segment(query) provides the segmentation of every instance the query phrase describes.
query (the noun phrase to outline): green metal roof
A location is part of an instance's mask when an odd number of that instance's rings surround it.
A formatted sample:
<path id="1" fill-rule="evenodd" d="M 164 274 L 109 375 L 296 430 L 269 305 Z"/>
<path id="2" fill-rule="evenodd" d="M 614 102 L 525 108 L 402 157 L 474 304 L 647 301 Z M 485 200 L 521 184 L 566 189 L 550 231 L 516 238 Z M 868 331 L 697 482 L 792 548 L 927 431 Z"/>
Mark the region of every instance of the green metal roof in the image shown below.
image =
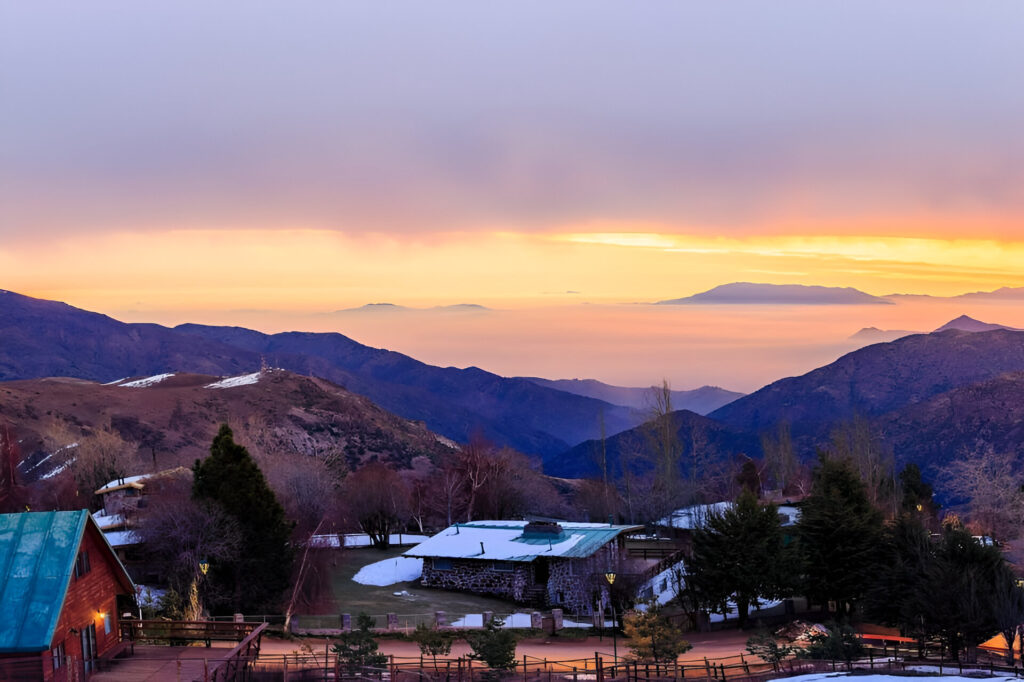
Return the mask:
<path id="1" fill-rule="evenodd" d="M 65 598 L 81 542 L 90 516 L 87 510 L 69 512 L 29 512 L 0 515 L 0 653 L 37 652 L 49 649 Z"/>

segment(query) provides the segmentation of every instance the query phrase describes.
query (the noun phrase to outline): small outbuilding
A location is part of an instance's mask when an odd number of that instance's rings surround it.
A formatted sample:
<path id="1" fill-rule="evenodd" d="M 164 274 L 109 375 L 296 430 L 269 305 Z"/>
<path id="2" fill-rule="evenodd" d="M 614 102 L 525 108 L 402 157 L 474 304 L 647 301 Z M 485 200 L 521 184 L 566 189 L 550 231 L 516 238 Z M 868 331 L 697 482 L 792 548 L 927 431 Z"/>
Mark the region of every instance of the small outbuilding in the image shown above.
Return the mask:
<path id="1" fill-rule="evenodd" d="M 29 512 L 0 515 L 0 679 L 55 680 L 85 679 L 94 671 L 100 659 L 111 656 L 122 648 L 119 638 L 119 616 L 122 609 L 131 608 L 135 586 L 87 509 L 69 512 Z"/>
<path id="2" fill-rule="evenodd" d="M 422 585 L 492 595 L 522 603 L 560 607 L 577 614 L 590 614 L 608 602 L 609 583 L 605 575 L 638 570 L 625 548 L 625 537 L 643 531 L 643 527 L 605 524 L 502 521 L 478 521 L 456 524 L 405 552 L 405 556 L 423 558 Z"/>

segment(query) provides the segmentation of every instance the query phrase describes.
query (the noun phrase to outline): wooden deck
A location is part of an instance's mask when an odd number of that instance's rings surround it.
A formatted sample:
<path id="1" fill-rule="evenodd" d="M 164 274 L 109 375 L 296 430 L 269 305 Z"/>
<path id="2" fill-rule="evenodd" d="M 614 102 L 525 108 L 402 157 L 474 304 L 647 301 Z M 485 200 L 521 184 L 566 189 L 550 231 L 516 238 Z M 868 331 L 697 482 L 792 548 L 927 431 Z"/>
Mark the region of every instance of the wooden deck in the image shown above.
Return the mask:
<path id="1" fill-rule="evenodd" d="M 210 675 L 217 664 L 228 657 L 235 648 L 229 643 L 207 646 L 190 646 L 174 647 L 154 645 L 134 645 L 135 653 L 124 658 L 115 659 L 111 662 L 109 670 L 95 673 L 89 678 L 91 682 L 188 682 L 204 679 L 204 669 L 210 671 Z"/>

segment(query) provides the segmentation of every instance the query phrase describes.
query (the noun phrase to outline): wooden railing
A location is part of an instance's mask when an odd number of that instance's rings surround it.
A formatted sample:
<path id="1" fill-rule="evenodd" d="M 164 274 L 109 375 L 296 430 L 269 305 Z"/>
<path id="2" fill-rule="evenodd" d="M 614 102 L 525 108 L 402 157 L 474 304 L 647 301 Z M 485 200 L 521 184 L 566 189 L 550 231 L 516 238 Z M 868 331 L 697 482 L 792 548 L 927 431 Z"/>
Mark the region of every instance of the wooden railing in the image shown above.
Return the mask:
<path id="1" fill-rule="evenodd" d="M 212 641 L 243 641 L 258 629 L 261 633 L 267 623 L 195 621 L 132 620 L 120 621 L 120 636 L 123 641 L 137 642 L 146 641 L 167 641 L 173 644 L 200 641 L 205 642 L 208 647 Z"/>
<path id="2" fill-rule="evenodd" d="M 253 630 L 223 659 L 217 663 L 209 676 L 209 682 L 236 682 L 247 679 L 247 674 L 252 663 L 257 660 L 260 650 L 260 640 L 264 630 L 268 627 L 268 623 L 261 623 Z"/>

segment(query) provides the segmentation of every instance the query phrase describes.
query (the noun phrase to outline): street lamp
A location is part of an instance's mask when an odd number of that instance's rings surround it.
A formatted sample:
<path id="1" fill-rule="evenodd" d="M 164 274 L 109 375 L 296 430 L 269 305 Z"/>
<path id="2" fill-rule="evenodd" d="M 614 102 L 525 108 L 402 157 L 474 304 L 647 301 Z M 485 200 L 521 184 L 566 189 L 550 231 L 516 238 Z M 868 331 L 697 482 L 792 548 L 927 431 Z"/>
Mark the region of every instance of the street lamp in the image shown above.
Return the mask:
<path id="1" fill-rule="evenodd" d="M 198 565 L 200 570 L 201 574 L 205 576 L 208 572 L 210 565 L 209 561 L 205 559 L 200 560 Z"/>
<path id="2" fill-rule="evenodd" d="M 617 623 L 614 605 L 614 600 L 612 592 L 612 587 L 616 578 L 616 574 L 612 572 L 605 573 L 605 577 L 609 585 L 609 599 L 611 607 L 613 623 L 613 653 L 616 665 L 617 667 Z"/>

